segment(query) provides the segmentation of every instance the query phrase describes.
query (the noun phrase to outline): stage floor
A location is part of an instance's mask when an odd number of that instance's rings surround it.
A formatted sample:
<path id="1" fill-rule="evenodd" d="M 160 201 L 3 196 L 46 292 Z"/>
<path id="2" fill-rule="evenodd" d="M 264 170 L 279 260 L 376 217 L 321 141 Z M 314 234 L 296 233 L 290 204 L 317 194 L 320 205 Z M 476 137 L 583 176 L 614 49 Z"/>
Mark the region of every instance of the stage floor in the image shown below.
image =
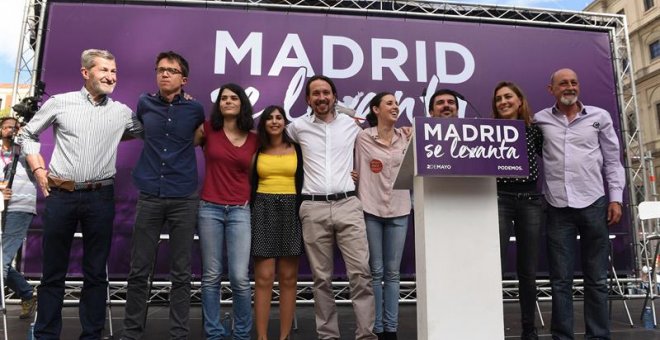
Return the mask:
<path id="1" fill-rule="evenodd" d="M 628 303 L 635 326 L 630 327 L 622 301 L 612 301 L 612 339 L 619 340 L 643 340 L 660 339 L 660 330 L 648 330 L 643 328 L 639 319 L 643 300 L 629 300 Z M 161 340 L 168 339 L 168 307 L 162 306 L 150 306 L 146 334 L 143 340 Z M 316 338 L 313 307 L 309 305 L 302 305 L 297 307 L 298 328 L 293 339 L 300 340 L 311 340 Z M 406 304 L 400 306 L 400 313 L 399 340 L 416 340 L 416 308 L 414 304 Z M 7 317 L 8 327 L 8 339 L 15 340 L 26 339 L 28 328 L 31 321 L 17 319 L 21 308 L 16 305 L 8 305 Z M 504 303 L 505 334 L 507 339 L 519 339 L 520 332 L 519 311 L 517 303 Z M 80 331 L 77 307 L 65 307 L 63 311 L 64 321 L 62 339 L 77 339 Z M 354 339 L 353 333 L 355 325 L 352 315 L 352 308 L 346 304 L 338 307 L 342 339 Z M 201 308 L 198 304 L 191 307 L 190 331 L 190 339 L 204 339 L 201 317 Z M 551 307 L 550 302 L 541 302 L 540 305 L 546 324 L 545 328 L 539 328 L 540 339 L 551 339 L 549 333 L 550 311 Z M 114 339 L 119 339 L 122 327 L 123 306 L 113 306 L 112 311 L 113 315 Z M 584 327 L 582 317 L 582 302 L 576 302 L 575 306 L 577 339 L 581 339 L 584 332 Z M 271 312 L 271 320 L 269 330 L 269 337 L 276 340 L 278 336 L 279 321 L 277 306 Z M 475 314 L 474 327 L 479 327 L 479 316 Z M 472 340 L 469 335 L 469 329 L 463 339 Z M 223 306 L 223 311 L 229 311 L 230 306 Z M 660 303 L 657 311 L 660 315 Z"/>

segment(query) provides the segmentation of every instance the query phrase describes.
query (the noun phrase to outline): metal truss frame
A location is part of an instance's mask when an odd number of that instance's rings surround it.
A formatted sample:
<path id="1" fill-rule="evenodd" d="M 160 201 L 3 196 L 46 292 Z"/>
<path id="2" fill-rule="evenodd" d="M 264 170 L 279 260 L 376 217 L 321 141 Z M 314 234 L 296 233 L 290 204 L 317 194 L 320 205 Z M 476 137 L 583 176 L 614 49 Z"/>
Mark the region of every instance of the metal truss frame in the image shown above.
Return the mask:
<path id="1" fill-rule="evenodd" d="M 643 299 L 646 295 L 643 290 L 648 288 L 639 285 L 639 280 L 634 278 L 621 279 L 619 281 L 620 287 L 614 279 L 608 281 L 610 287 L 609 296 L 611 300 Z M 169 300 L 169 294 L 171 287 L 171 282 L 158 281 L 154 283 L 148 299 L 150 304 L 167 304 Z M 125 305 L 126 299 L 127 281 L 109 281 L 111 305 Z M 81 290 L 83 285 L 83 281 L 67 281 L 65 285 L 64 305 L 69 306 L 78 304 Z M 351 304 L 349 282 L 345 281 L 334 281 L 333 286 L 333 293 L 337 304 Z M 297 304 L 314 304 L 312 287 L 313 283 L 309 281 L 300 281 L 298 285 L 296 295 Z M 415 281 L 402 281 L 399 296 L 399 303 L 415 303 L 417 291 Z M 504 280 L 502 287 L 503 301 L 506 303 L 517 302 L 519 295 L 518 280 Z M 537 297 L 539 301 L 551 301 L 551 296 L 550 280 L 537 280 Z M 232 292 L 228 280 L 221 283 L 222 304 L 232 304 Z M 201 281 L 193 281 L 191 292 L 191 303 L 201 304 Z M 583 298 L 584 294 L 583 280 L 574 280 L 573 298 L 579 299 Z M 20 304 L 21 300 L 12 293 L 7 293 L 6 300 L 8 304 Z M 279 288 L 276 281 L 273 288 L 273 303 L 279 303 Z M 36 287 L 40 281 L 29 280 L 30 284 Z M 456 280 L 457 285 L 461 284 L 460 280 Z M 250 285 L 254 288 L 254 281 Z"/>
<path id="2" fill-rule="evenodd" d="M 640 276 L 642 266 L 649 254 L 641 230 L 641 224 L 637 216 L 637 204 L 650 198 L 649 181 L 644 146 L 642 140 L 631 53 L 626 18 L 621 15 L 503 6 L 445 2 L 417 1 L 373 1 L 285 0 L 278 1 L 256 0 L 150 0 L 76 1 L 70 0 L 67 2 L 100 2 L 126 5 L 133 4 L 168 6 L 227 7 L 250 9 L 264 9 L 295 12 L 312 12 L 330 14 L 344 14 L 415 18 L 445 21 L 460 21 L 512 25 L 518 25 L 608 32 L 614 61 L 613 67 L 616 79 L 617 94 L 620 112 L 621 133 L 624 146 L 624 155 L 629 187 L 630 204 L 627 208 L 633 221 L 634 258 L 636 269 L 633 279 Z M 19 53 L 14 80 L 14 104 L 20 100 L 16 89 L 20 85 L 31 85 L 28 95 L 32 95 L 39 75 L 39 59 L 45 27 L 47 0 L 27 0 Z M 416 297 L 414 282 L 402 282 L 401 302 L 415 301 Z M 344 282 L 334 282 L 335 299 L 340 303 L 348 301 L 348 284 Z M 311 303 L 311 282 L 299 282 L 298 298 L 301 303 Z M 125 292 L 125 282 L 111 282 L 113 300 L 120 301 Z M 167 283 L 157 282 L 154 287 L 163 287 L 163 292 L 168 291 Z M 581 281 L 576 280 L 575 293 L 582 292 Z M 511 291 L 505 283 L 503 290 L 506 297 Z M 542 281 L 539 282 L 541 292 L 547 291 Z"/>
<path id="3" fill-rule="evenodd" d="M 12 106 L 20 102 L 23 97 L 33 96 L 39 76 L 39 57 L 44 35 L 45 13 L 47 0 L 27 0 L 25 5 L 20 37 L 12 89 Z M 28 86 L 29 91 L 23 92 L 19 92 L 19 86 Z"/>

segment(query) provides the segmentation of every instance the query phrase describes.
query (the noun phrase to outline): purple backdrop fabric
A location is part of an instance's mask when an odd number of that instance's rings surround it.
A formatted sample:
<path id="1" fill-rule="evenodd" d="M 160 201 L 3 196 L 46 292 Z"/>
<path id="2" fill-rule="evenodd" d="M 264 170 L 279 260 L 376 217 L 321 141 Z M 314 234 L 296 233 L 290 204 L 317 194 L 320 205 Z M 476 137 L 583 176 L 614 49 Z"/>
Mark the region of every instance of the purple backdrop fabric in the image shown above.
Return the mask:
<path id="1" fill-rule="evenodd" d="M 490 100 L 495 84 L 502 80 L 514 81 L 525 90 L 534 111 L 553 104 L 553 99 L 546 90 L 551 72 L 562 67 L 571 67 L 580 75 L 583 102 L 602 107 L 611 112 L 618 127 L 618 116 L 615 86 L 608 33 L 598 32 L 434 20 L 373 17 L 366 15 L 336 15 L 236 9 L 64 3 L 50 2 L 42 64 L 42 76 L 49 94 L 79 90 L 82 85 L 79 58 L 82 50 L 90 48 L 108 49 L 117 57 L 118 85 L 112 97 L 134 108 L 139 94 L 156 90 L 154 66 L 155 57 L 160 51 L 175 50 L 186 57 L 191 67 L 186 90 L 204 104 L 208 114 L 212 106 L 212 93 L 224 83 L 235 82 L 247 89 L 257 114 L 270 104 L 284 104 L 293 118 L 307 112 L 304 96 L 304 82 L 310 75 L 325 73 L 335 79 L 342 104 L 355 109 L 360 116 L 366 115 L 367 103 L 379 91 L 393 91 L 401 103 L 401 125 L 410 125 L 411 116 L 425 116 L 425 104 L 435 89 L 447 87 L 461 92 L 475 107 L 467 110 L 467 117 L 491 117 Z M 130 242 L 137 192 L 131 182 L 130 173 L 141 150 L 140 140 L 121 143 L 119 151 L 116 195 L 117 213 L 109 271 L 112 278 L 124 278 L 128 272 Z M 615 257 L 619 270 L 631 270 L 630 219 L 611 229 L 618 235 L 614 243 Z M 41 271 L 40 229 L 42 220 L 37 217 L 29 238 L 24 267 L 27 274 L 38 277 Z M 401 272 L 404 278 L 414 277 L 414 236 L 411 224 Z M 81 249 L 77 246 L 72 253 L 70 275 L 79 276 Z M 53 147 L 51 130 L 43 135 L 42 153 L 48 159 Z M 166 247 L 162 246 L 158 272 L 167 273 Z M 196 244 L 194 272 L 197 278 L 200 272 L 199 251 Z M 338 254 L 336 273 L 341 276 L 344 269 Z M 309 271 L 304 260 L 301 275 L 307 278 Z M 39 201 L 39 213 L 43 213 L 43 202 Z M 204 159 L 198 151 L 200 166 Z"/>

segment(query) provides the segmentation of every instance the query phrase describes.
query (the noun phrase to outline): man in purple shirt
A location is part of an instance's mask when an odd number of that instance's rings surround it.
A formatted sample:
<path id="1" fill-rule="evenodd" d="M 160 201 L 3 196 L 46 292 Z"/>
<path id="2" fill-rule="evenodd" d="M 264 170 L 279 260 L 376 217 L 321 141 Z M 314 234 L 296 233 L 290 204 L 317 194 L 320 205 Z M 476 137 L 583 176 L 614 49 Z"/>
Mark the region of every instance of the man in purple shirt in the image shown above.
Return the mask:
<path id="1" fill-rule="evenodd" d="M 576 236 L 580 235 L 582 269 L 584 277 L 584 314 L 587 339 L 610 339 L 610 329 L 607 300 L 608 292 L 607 280 L 609 244 L 608 226 L 619 222 L 622 212 L 622 196 L 625 183 L 624 169 L 620 161 L 619 141 L 610 114 L 601 108 L 583 105 L 578 99 L 580 90 L 577 74 L 569 69 L 560 69 L 552 74 L 548 90 L 556 99 L 556 104 L 535 114 L 534 121 L 542 130 L 544 136 L 543 155 L 545 179 L 543 184 L 545 196 L 549 204 L 547 225 L 549 265 L 552 291 L 552 321 L 551 330 L 553 339 L 573 339 L 573 310 L 572 291 Z M 607 196 L 602 173 L 607 183 Z"/>

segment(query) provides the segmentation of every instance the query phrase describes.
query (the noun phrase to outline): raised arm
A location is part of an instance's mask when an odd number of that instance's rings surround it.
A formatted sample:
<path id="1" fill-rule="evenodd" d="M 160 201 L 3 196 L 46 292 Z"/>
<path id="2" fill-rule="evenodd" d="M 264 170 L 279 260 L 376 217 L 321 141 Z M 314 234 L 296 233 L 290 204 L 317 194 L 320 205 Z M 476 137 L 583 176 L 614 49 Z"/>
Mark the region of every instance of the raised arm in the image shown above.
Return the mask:
<path id="1" fill-rule="evenodd" d="M 144 129 L 142 124 L 136 116 L 132 115 L 127 121 L 124 134 L 123 133 L 121 141 L 129 140 L 137 138 L 144 139 Z"/>

